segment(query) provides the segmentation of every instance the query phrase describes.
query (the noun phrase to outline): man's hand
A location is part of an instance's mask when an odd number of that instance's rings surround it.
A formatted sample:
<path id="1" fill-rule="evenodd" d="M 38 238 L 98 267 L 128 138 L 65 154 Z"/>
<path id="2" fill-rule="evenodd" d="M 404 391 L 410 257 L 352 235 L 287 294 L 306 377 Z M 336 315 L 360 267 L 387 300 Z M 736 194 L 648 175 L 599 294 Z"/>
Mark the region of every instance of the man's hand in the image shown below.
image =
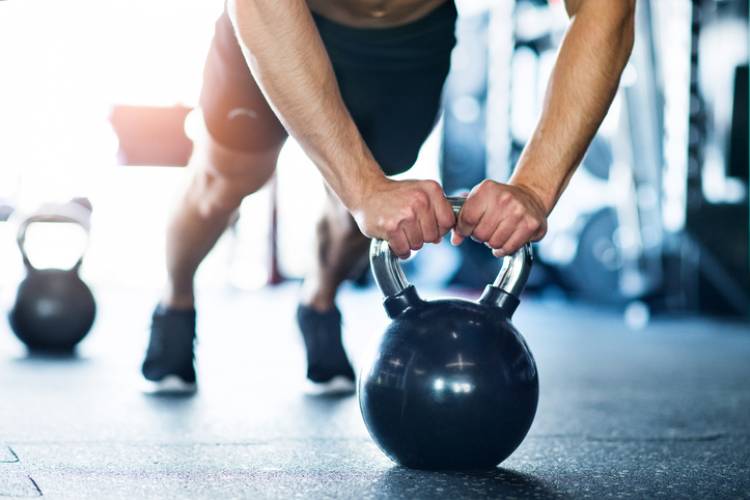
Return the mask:
<path id="1" fill-rule="evenodd" d="M 466 200 L 459 215 L 457 224 L 452 236 L 452 244 L 459 245 L 466 236 L 483 243 L 493 249 L 493 254 L 498 257 L 512 254 L 529 241 L 538 241 L 545 235 L 547 228 L 546 218 L 547 213 L 541 200 L 530 190 L 523 187 L 498 183 L 490 180 L 485 180 L 473 189 Z"/>
<path id="2" fill-rule="evenodd" d="M 362 200 L 352 213 L 363 234 L 372 238 L 379 238 L 387 240 L 393 252 L 400 258 L 407 258 L 412 250 L 419 250 L 425 242 L 436 243 L 456 224 L 452 209 L 439 184 L 433 181 L 395 181 L 383 178 L 365 190 Z"/>

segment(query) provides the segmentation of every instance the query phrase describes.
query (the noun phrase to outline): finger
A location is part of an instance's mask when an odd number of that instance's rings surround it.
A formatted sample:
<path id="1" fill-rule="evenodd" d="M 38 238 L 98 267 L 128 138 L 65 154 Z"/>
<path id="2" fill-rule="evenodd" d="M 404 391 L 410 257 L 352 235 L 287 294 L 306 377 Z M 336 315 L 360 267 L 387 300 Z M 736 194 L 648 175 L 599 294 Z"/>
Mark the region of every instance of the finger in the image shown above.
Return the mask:
<path id="1" fill-rule="evenodd" d="M 481 219 L 485 212 L 485 208 L 476 198 L 468 197 L 459 215 L 455 230 L 461 235 L 465 237 L 472 235 L 474 229 Z"/>
<path id="2" fill-rule="evenodd" d="M 539 241 L 545 236 L 547 229 L 547 224 L 545 220 L 538 222 L 533 222 L 529 224 L 529 229 L 532 233 L 530 240 L 533 241 Z"/>
<path id="3" fill-rule="evenodd" d="M 503 245 L 500 250 L 503 255 L 510 255 L 516 252 L 523 245 L 529 241 L 531 235 L 526 227 L 518 227 Z"/>
<path id="4" fill-rule="evenodd" d="M 399 230 L 394 233 L 392 237 L 388 241 L 389 245 L 393 253 L 400 258 L 407 258 L 410 254 L 409 244 L 404 232 Z"/>
<path id="5" fill-rule="evenodd" d="M 508 219 L 504 219 L 499 223 L 488 242 L 489 246 L 494 250 L 501 250 L 517 228 L 513 221 Z"/>
<path id="6" fill-rule="evenodd" d="M 440 230 L 433 207 L 428 207 L 428 209 L 421 211 L 418 215 L 418 221 L 424 242 L 435 243 L 439 243 L 441 236 Z"/>
<path id="7" fill-rule="evenodd" d="M 455 246 L 461 245 L 462 241 L 463 243 L 464 237 L 460 235 L 457 231 L 453 230 L 451 233 L 451 244 Z"/>
<path id="8" fill-rule="evenodd" d="M 444 196 L 440 195 L 437 199 L 431 200 L 433 204 L 435 216 L 439 231 L 440 238 L 456 225 L 456 218 L 450 204 Z"/>
<path id="9" fill-rule="evenodd" d="M 405 221 L 401 223 L 401 228 L 406 236 L 409 246 L 410 250 L 419 250 L 423 246 L 424 242 L 421 229 L 417 221 Z"/>
<path id="10" fill-rule="evenodd" d="M 484 213 L 482 217 L 473 230 L 472 237 L 475 241 L 482 243 L 488 242 L 496 230 L 503 221 L 503 216 L 496 210 L 492 210 Z"/>

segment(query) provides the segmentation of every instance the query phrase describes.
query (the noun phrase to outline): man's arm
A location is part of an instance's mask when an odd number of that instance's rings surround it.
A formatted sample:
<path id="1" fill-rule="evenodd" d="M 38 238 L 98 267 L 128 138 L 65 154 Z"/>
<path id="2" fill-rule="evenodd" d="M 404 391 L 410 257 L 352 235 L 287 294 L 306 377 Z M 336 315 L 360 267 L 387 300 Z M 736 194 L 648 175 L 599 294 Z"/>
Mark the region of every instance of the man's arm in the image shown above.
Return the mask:
<path id="1" fill-rule="evenodd" d="M 566 0 L 566 8 L 572 20 L 562 44 L 548 85 L 541 116 L 533 135 L 522 153 L 509 184 L 485 181 L 473 189 L 459 217 L 454 243 L 469 235 L 493 248 L 496 255 L 506 255 L 515 251 L 526 242 L 541 239 L 546 232 L 546 220 L 569 181 L 603 119 L 617 90 L 621 74 L 633 48 L 635 0 Z"/>
<path id="2" fill-rule="evenodd" d="M 330 61 L 305 1 L 301 0 L 229 0 L 228 9 L 249 67 L 272 108 L 289 133 L 297 140 L 319 169 L 328 184 L 355 217 L 364 235 L 387 239 L 398 256 L 408 256 L 410 249 L 419 249 L 424 242 L 437 242 L 455 223 L 451 209 L 438 184 L 431 181 L 391 181 L 386 178 L 363 140 L 342 99 Z"/>

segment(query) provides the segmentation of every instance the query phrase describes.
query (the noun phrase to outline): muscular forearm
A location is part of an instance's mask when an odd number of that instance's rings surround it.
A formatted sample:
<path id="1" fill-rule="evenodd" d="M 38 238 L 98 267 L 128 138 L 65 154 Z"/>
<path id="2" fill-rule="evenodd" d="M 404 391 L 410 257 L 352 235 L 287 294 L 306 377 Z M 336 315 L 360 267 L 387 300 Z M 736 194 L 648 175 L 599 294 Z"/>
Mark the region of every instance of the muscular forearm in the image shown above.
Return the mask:
<path id="1" fill-rule="evenodd" d="M 229 0 L 228 9 L 247 61 L 255 78 L 273 109 L 291 135 L 297 140 L 315 163 L 330 186 L 351 210 L 361 202 L 364 187 L 369 181 L 385 178 L 360 135 L 342 100 L 331 64 L 309 10 L 304 0 Z"/>
<path id="2" fill-rule="evenodd" d="M 510 183 L 535 193 L 549 215 L 604 117 L 617 89 L 621 73 L 632 50 L 633 38 L 633 16 L 634 2 L 627 0 L 591 0 L 580 2 L 560 50 L 548 87 L 540 120 L 532 137 L 522 154 Z"/>

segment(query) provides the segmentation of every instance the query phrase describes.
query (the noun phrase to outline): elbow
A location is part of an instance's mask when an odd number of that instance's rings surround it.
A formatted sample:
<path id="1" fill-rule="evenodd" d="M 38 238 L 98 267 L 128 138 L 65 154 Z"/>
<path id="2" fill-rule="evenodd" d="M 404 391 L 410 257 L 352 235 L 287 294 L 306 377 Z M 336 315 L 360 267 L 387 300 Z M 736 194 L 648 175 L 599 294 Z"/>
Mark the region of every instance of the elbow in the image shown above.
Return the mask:
<path id="1" fill-rule="evenodd" d="M 616 47 L 622 67 L 626 64 L 633 50 L 635 39 L 636 5 L 636 0 L 621 0 L 614 12 L 611 12 L 613 29 L 612 33 L 613 37 L 613 41 Z"/>

